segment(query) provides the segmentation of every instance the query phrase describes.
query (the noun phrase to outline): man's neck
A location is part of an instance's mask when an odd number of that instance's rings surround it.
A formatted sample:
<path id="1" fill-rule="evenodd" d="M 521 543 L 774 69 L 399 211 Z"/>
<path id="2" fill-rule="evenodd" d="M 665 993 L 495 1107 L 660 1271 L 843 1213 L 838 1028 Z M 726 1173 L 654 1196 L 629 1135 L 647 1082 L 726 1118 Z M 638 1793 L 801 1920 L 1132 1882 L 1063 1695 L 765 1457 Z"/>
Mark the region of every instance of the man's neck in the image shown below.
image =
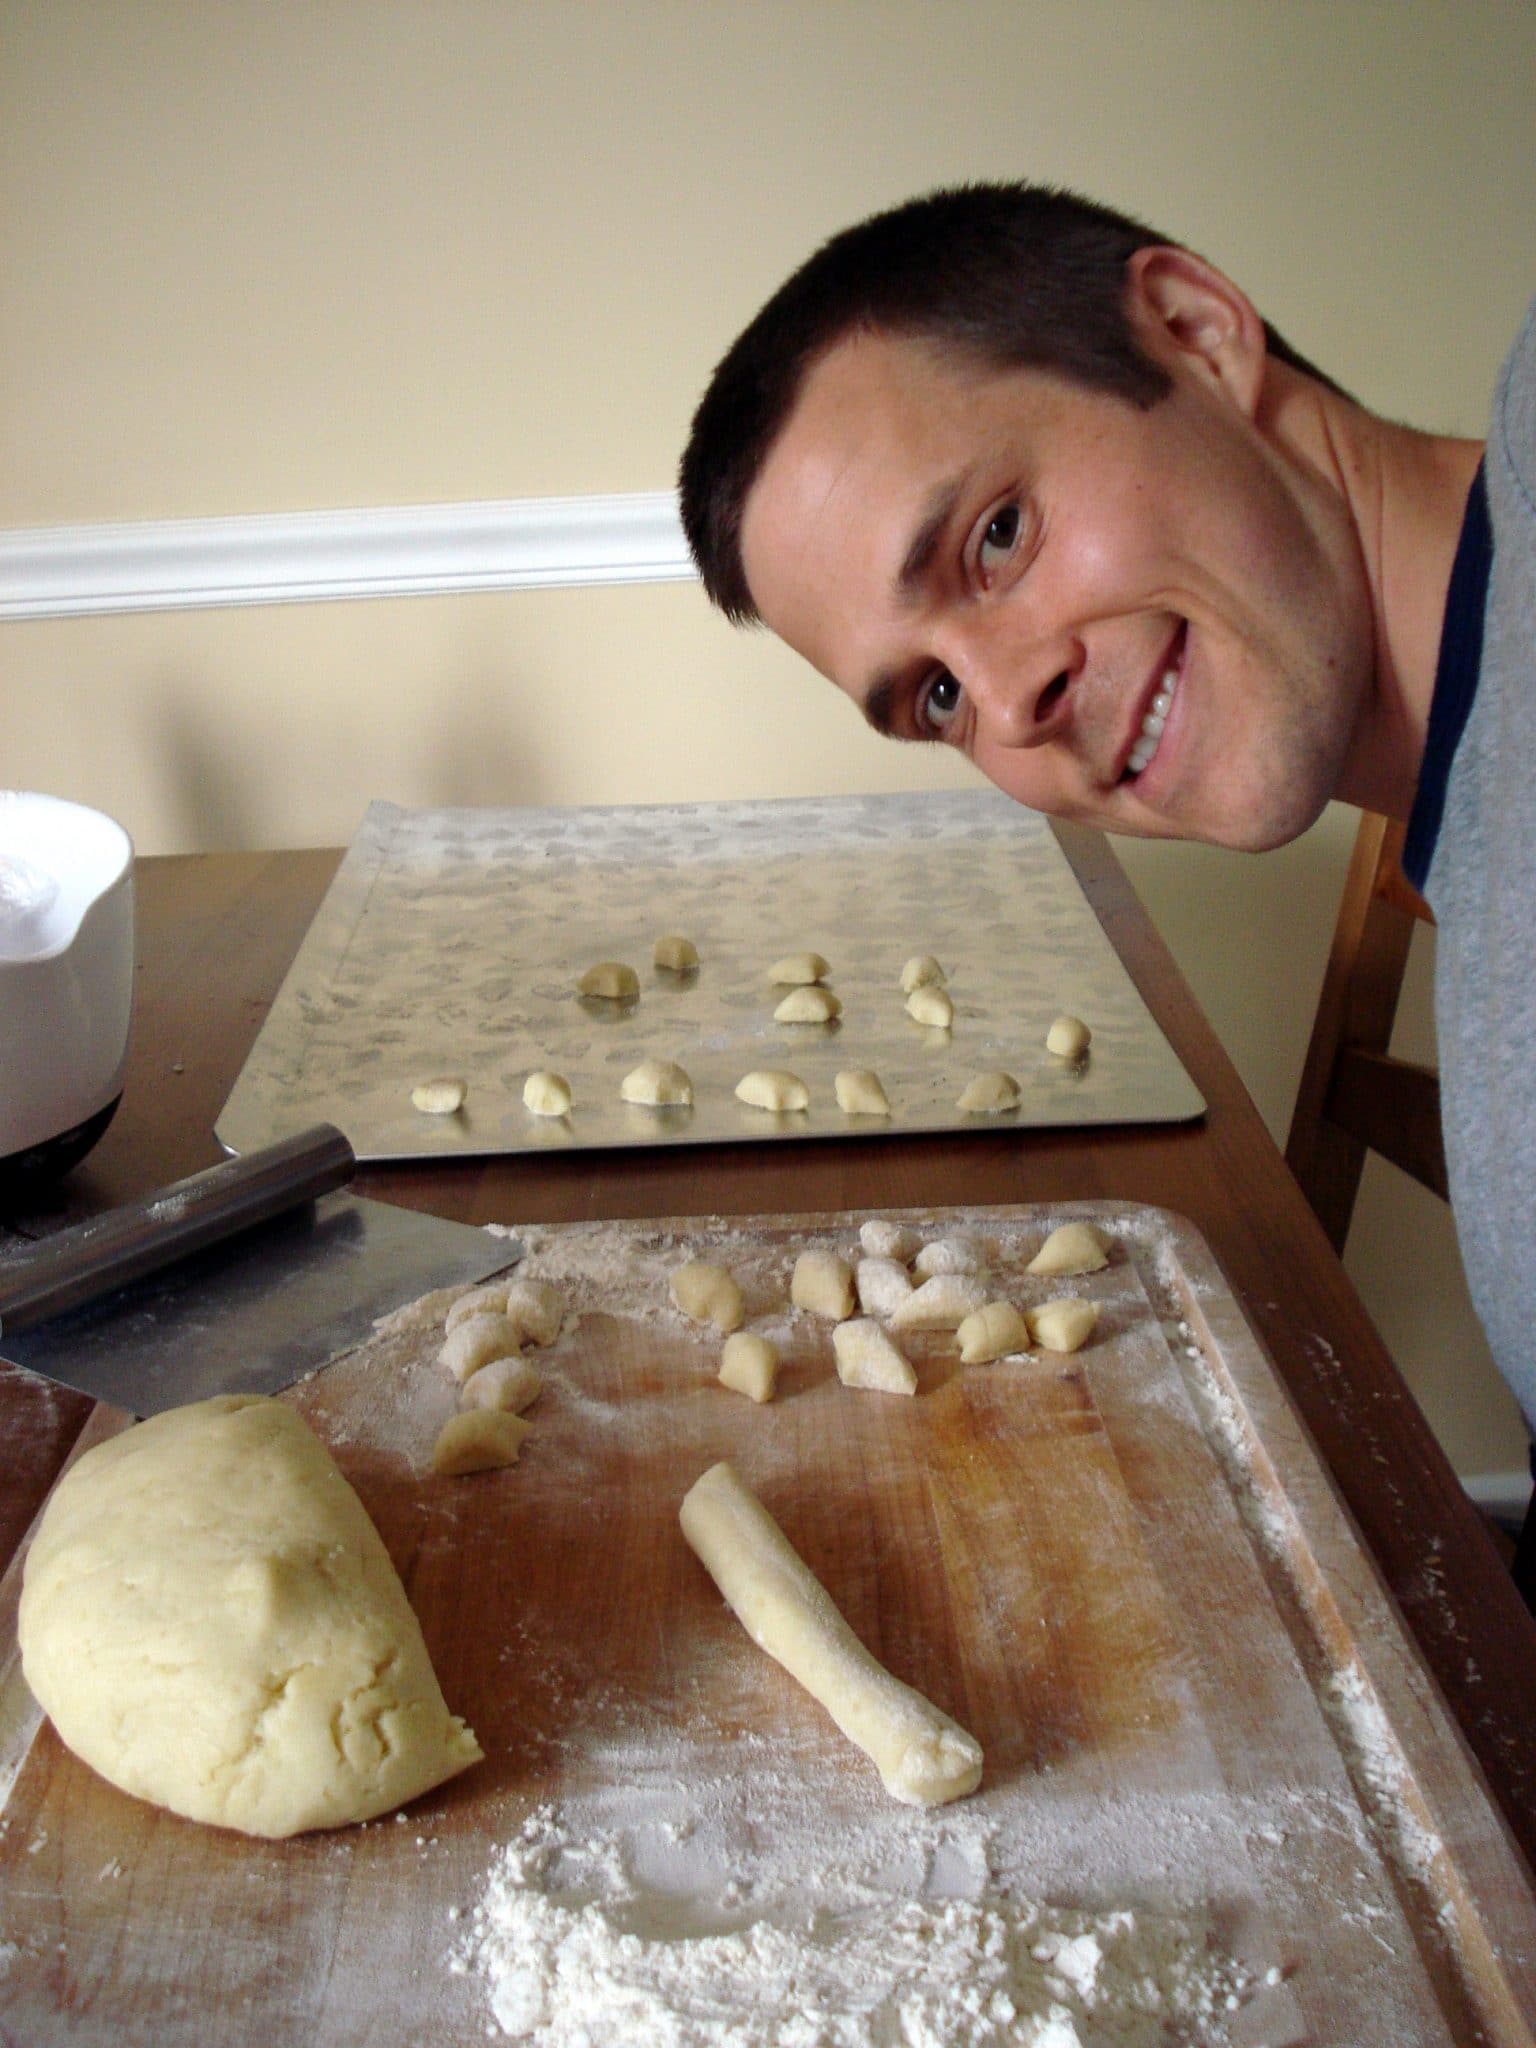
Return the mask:
<path id="1" fill-rule="evenodd" d="M 1469 492 L 1483 448 L 1480 442 L 1430 434 L 1383 419 L 1277 363 L 1271 424 L 1276 433 L 1330 479 L 1353 521 L 1372 607 L 1375 655 L 1373 683 L 1364 699 L 1336 794 L 1346 801 L 1405 820 L 1411 810 L 1424 753 L 1449 583 Z"/>

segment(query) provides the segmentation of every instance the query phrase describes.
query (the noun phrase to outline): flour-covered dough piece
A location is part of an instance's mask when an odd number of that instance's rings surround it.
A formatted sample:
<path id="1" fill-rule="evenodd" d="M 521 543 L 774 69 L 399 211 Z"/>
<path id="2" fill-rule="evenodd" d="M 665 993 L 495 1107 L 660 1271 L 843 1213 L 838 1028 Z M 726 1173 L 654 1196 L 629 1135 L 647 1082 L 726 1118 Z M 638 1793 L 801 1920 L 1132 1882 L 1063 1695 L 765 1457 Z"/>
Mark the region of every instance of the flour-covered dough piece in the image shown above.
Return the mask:
<path id="1" fill-rule="evenodd" d="M 1087 1025 L 1075 1016 L 1063 1014 L 1055 1019 L 1047 1031 L 1046 1048 L 1052 1055 L 1070 1062 L 1080 1061 L 1086 1056 L 1091 1040 L 1091 1034 Z"/>
<path id="2" fill-rule="evenodd" d="M 586 970 L 579 979 L 578 987 L 580 994 L 586 997 L 618 1002 L 632 1001 L 639 996 L 639 981 L 635 970 L 627 964 L 613 961 L 601 961 Z"/>
<path id="3" fill-rule="evenodd" d="M 521 1329 L 503 1311 L 467 1315 L 449 1331 L 438 1354 L 438 1363 L 460 1385 L 494 1360 L 519 1353 L 523 1341 Z"/>
<path id="4" fill-rule="evenodd" d="M 866 1257 L 859 1260 L 855 1270 L 855 1283 L 859 1304 L 866 1315 L 888 1318 L 913 1292 L 913 1283 L 905 1266 L 898 1259 L 883 1257 Z"/>
<path id="5" fill-rule="evenodd" d="M 568 1113 L 572 1103 L 572 1089 L 564 1076 L 550 1070 L 535 1070 L 526 1077 L 523 1089 L 523 1101 L 526 1108 L 533 1114 L 545 1117 L 560 1117 Z"/>
<path id="6" fill-rule="evenodd" d="M 974 1274 L 983 1271 L 986 1263 L 983 1249 L 971 1239 L 962 1235 L 932 1239 L 919 1249 L 912 1263 L 912 1271 L 921 1280 L 937 1274 Z"/>
<path id="7" fill-rule="evenodd" d="M 722 1385 L 745 1395 L 760 1404 L 772 1399 L 780 1362 L 778 1347 L 769 1339 L 756 1333 L 738 1331 L 726 1337 L 722 1350 L 718 1378 Z"/>
<path id="8" fill-rule="evenodd" d="M 1082 1222 L 1068 1222 L 1051 1232 L 1026 1268 L 1030 1273 L 1046 1276 L 1075 1276 L 1102 1269 L 1108 1264 L 1108 1239 L 1092 1225 Z"/>
<path id="9" fill-rule="evenodd" d="M 984 1305 L 987 1295 L 983 1281 L 973 1275 L 941 1273 L 924 1280 L 891 1315 L 890 1324 L 893 1329 L 905 1331 L 956 1329 L 965 1317 Z"/>
<path id="10" fill-rule="evenodd" d="M 1096 1326 L 1100 1313 L 1098 1303 L 1077 1298 L 1057 1298 L 1028 1311 L 1029 1327 L 1035 1342 L 1045 1349 L 1060 1353 L 1070 1353 L 1080 1348 Z"/>
<path id="11" fill-rule="evenodd" d="M 847 1262 L 835 1253 L 820 1249 L 809 1249 L 798 1255 L 791 1279 L 791 1300 L 794 1306 L 836 1320 L 843 1320 L 853 1313 L 855 1298 L 853 1273 Z"/>
<path id="12" fill-rule="evenodd" d="M 676 1268 L 670 1276 L 670 1292 L 676 1306 L 693 1320 L 710 1322 L 725 1334 L 738 1329 L 746 1317 L 740 1286 L 727 1268 L 707 1261 L 692 1260 Z"/>
<path id="13" fill-rule="evenodd" d="M 998 1358 L 1028 1350 L 1031 1345 L 1031 1334 L 1024 1315 L 1008 1301 L 999 1300 L 988 1303 L 965 1318 L 957 1328 L 957 1338 L 961 1361 L 968 1364 L 992 1362 Z"/>
<path id="14" fill-rule="evenodd" d="M 1005 1113 L 1017 1108 L 1022 1097 L 1019 1082 L 1008 1073 L 1000 1070 L 972 1077 L 957 1100 L 957 1107 L 962 1113 L 986 1115 Z"/>
<path id="15" fill-rule="evenodd" d="M 875 1320 L 863 1317 L 839 1323 L 832 1334 L 838 1378 L 849 1387 L 910 1396 L 915 1393 L 917 1381 L 916 1371 Z"/>
<path id="16" fill-rule="evenodd" d="M 829 1714 L 840 1730 L 873 1760 L 889 1793 L 903 1803 L 928 1807 L 971 1793 L 980 1781 L 983 1760 L 980 1745 L 960 1725 L 882 1667 L 856 1637 L 825 1590 L 729 1462 L 709 1468 L 686 1494 L 679 1514 L 684 1535 L 755 1643 L 784 1667 Z"/>
<path id="17" fill-rule="evenodd" d="M 922 1243 L 919 1233 L 909 1226 L 885 1219 L 873 1218 L 865 1221 L 860 1227 L 860 1240 L 863 1248 L 870 1256 L 892 1258 L 908 1264 Z"/>
<path id="18" fill-rule="evenodd" d="M 367 1512 L 320 1442 L 286 1402 L 229 1394 L 165 1412 L 86 1452 L 56 1485 L 27 1557 L 18 1628 L 25 1679 L 67 1747 L 120 1789 L 192 1819 L 270 1838 L 367 1819 L 421 1795 L 481 1758 L 474 1736 L 446 1707 L 406 1594 Z"/>
<path id="19" fill-rule="evenodd" d="M 685 1069 L 675 1063 L 648 1057 L 625 1076 L 620 1087 L 621 1098 L 628 1103 L 650 1107 L 690 1106 L 694 1099 L 692 1082 Z"/>
<path id="20" fill-rule="evenodd" d="M 459 1403 L 461 1409 L 492 1408 L 519 1414 L 532 1404 L 542 1389 L 542 1376 L 528 1360 L 519 1354 L 495 1359 L 472 1374 L 462 1387 Z"/>
<path id="21" fill-rule="evenodd" d="M 560 1334 L 566 1307 L 564 1296 L 550 1282 L 523 1276 L 507 1284 L 504 1313 L 522 1341 L 545 1347 L 552 1345 Z"/>
<path id="22" fill-rule="evenodd" d="M 804 1082 L 791 1072 L 784 1070 L 753 1070 L 741 1078 L 734 1091 L 737 1098 L 750 1107 L 776 1112 L 794 1112 L 807 1110 L 809 1103 L 809 1092 Z"/>
<path id="23" fill-rule="evenodd" d="M 820 982 L 830 971 L 829 964 L 823 956 L 813 951 L 802 951 L 778 959 L 768 970 L 768 980 L 782 986 L 806 985 Z"/>
<path id="24" fill-rule="evenodd" d="M 936 957 L 924 954 L 911 956 L 904 965 L 900 979 L 900 986 L 904 994 L 910 994 L 921 986 L 943 986 L 948 978 Z"/>
<path id="25" fill-rule="evenodd" d="M 667 934 L 656 939 L 653 952 L 653 963 L 656 969 L 676 974 L 692 973 L 699 966 L 699 955 L 693 940 L 680 934 Z"/>
<path id="26" fill-rule="evenodd" d="M 471 1288 L 458 1295 L 446 1311 L 445 1330 L 450 1333 L 471 1316 L 504 1313 L 510 1280 L 504 1277 Z"/>
<path id="27" fill-rule="evenodd" d="M 466 1082 L 457 1078 L 437 1078 L 417 1084 L 411 1090 L 411 1103 L 421 1113 L 432 1115 L 450 1115 L 460 1110 L 466 1098 Z"/>
<path id="28" fill-rule="evenodd" d="M 848 1114 L 887 1116 L 891 1113 L 890 1101 L 878 1074 L 872 1070 L 844 1070 L 837 1073 L 834 1084 L 835 1095 L 839 1108 Z"/>
<path id="29" fill-rule="evenodd" d="M 935 1028 L 948 1029 L 953 1023 L 954 1005 L 945 990 L 933 984 L 924 983 L 908 994 L 905 1007 L 908 1014 L 918 1023 Z"/>
<path id="30" fill-rule="evenodd" d="M 835 1021 L 842 1013 L 842 1002 L 831 990 L 819 984 L 795 986 L 776 1005 L 773 1014 L 775 1022 L 794 1024 L 825 1024 Z"/>
<path id="31" fill-rule="evenodd" d="M 516 1462 L 523 1441 L 531 1427 L 520 1416 L 505 1409 L 479 1406 L 457 1412 L 445 1422 L 436 1440 L 431 1456 L 431 1469 L 441 1476 L 455 1477 L 507 1467 Z"/>

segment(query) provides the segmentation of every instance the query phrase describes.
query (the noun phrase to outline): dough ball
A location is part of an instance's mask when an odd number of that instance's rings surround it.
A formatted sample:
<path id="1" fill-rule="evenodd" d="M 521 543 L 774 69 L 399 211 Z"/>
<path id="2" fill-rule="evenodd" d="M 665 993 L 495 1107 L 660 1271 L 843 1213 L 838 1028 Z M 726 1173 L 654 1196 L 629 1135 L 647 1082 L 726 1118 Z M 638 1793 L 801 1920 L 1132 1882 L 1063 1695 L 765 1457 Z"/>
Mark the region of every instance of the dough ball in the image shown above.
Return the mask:
<path id="1" fill-rule="evenodd" d="M 579 993 L 585 997 L 620 1002 L 634 1001 L 639 995 L 638 977 L 634 969 L 626 964 L 612 961 L 602 961 L 587 969 L 580 978 L 578 985 Z"/>
<path id="2" fill-rule="evenodd" d="M 521 1348 L 522 1336 L 519 1327 L 503 1313 L 490 1312 L 468 1315 L 448 1333 L 438 1355 L 438 1362 L 454 1381 L 461 1385 L 494 1359 L 515 1355 Z"/>
<path id="3" fill-rule="evenodd" d="M 837 1104 L 845 1113 L 879 1116 L 890 1116 L 891 1107 L 886 1091 L 877 1073 L 871 1070 L 845 1070 L 837 1073 L 834 1085 Z"/>
<path id="4" fill-rule="evenodd" d="M 653 955 L 655 969 L 678 974 L 691 972 L 699 966 L 699 954 L 693 941 L 686 936 L 671 934 L 656 938 Z"/>
<path id="5" fill-rule="evenodd" d="M 690 1077 L 680 1065 L 649 1057 L 627 1074 L 622 1081 L 620 1092 L 624 1102 L 650 1107 L 688 1106 L 693 1102 L 693 1087 Z"/>
<path id="6" fill-rule="evenodd" d="M 718 1377 L 721 1383 L 761 1404 L 772 1398 L 780 1362 L 779 1349 L 768 1339 L 758 1334 L 739 1331 L 727 1337 L 723 1346 Z"/>
<path id="7" fill-rule="evenodd" d="M 66 1745 L 115 1786 L 189 1818 L 271 1838 L 372 1818 L 428 1791 L 481 1758 L 474 1735 L 447 1709 L 402 1584 L 364 1507 L 319 1441 L 287 1403 L 244 1396 L 224 1396 L 165 1412 L 86 1452 L 56 1485 L 27 1558 L 18 1629 L 25 1678 Z"/>
<path id="8" fill-rule="evenodd" d="M 855 1304 L 853 1273 L 847 1262 L 832 1252 L 812 1249 L 802 1252 L 797 1259 L 791 1282 L 791 1301 L 795 1306 L 835 1320 L 842 1320 L 852 1315 Z"/>
<path id="9" fill-rule="evenodd" d="M 502 1408 L 476 1407 L 452 1415 L 440 1430 L 431 1454 L 431 1469 L 440 1476 L 455 1477 L 504 1467 L 516 1463 L 522 1442 L 531 1426 L 519 1416 Z"/>
<path id="10" fill-rule="evenodd" d="M 904 1263 L 909 1263 L 922 1243 L 919 1233 L 909 1226 L 884 1219 L 868 1219 L 860 1227 L 860 1239 L 863 1249 L 873 1257 L 893 1258 Z"/>
<path id="11" fill-rule="evenodd" d="M 923 1281 L 890 1316 L 891 1328 L 903 1330 L 954 1330 L 971 1313 L 985 1304 L 985 1285 L 973 1275 L 936 1274 Z"/>
<path id="12" fill-rule="evenodd" d="M 920 1280 L 937 1274 L 973 1274 L 983 1272 L 986 1262 L 982 1247 L 968 1237 L 957 1235 L 933 1240 L 922 1246 L 913 1260 L 912 1270 Z"/>
<path id="13" fill-rule="evenodd" d="M 1078 1350 L 1092 1332 L 1098 1322 L 1100 1311 L 1098 1303 L 1077 1298 L 1057 1298 L 1029 1311 L 1028 1322 L 1033 1339 L 1043 1348 L 1054 1352 L 1069 1353 Z"/>
<path id="14" fill-rule="evenodd" d="M 461 1409 L 492 1408 L 518 1414 L 530 1406 L 542 1389 L 542 1377 L 536 1368 L 520 1355 L 510 1355 L 492 1361 L 471 1375 L 463 1385 L 459 1403 Z"/>
<path id="15" fill-rule="evenodd" d="M 855 1272 L 855 1284 L 860 1308 L 868 1315 L 888 1318 L 913 1291 L 913 1283 L 904 1265 L 896 1259 L 866 1256 L 858 1262 Z"/>
<path id="16" fill-rule="evenodd" d="M 780 1000 L 773 1012 L 775 1021 L 782 1023 L 811 1024 L 825 1024 L 836 1020 L 842 1013 L 842 1002 L 832 991 L 818 984 L 796 986 Z"/>
<path id="17" fill-rule="evenodd" d="M 928 954 L 910 956 L 903 967 L 900 979 L 900 988 L 908 995 L 921 986 L 943 986 L 947 980 L 945 972 L 936 958 Z"/>
<path id="18" fill-rule="evenodd" d="M 546 1117 L 560 1117 L 569 1112 L 572 1101 L 572 1092 L 568 1081 L 562 1076 L 549 1070 L 538 1070 L 529 1074 L 524 1084 L 523 1097 L 524 1106 L 533 1114 Z"/>
<path id="19" fill-rule="evenodd" d="M 943 989 L 931 984 L 923 984 L 909 993 L 905 1006 L 907 1013 L 917 1022 L 926 1026 L 948 1029 L 953 1021 L 954 1009 L 952 1001 Z"/>
<path id="20" fill-rule="evenodd" d="M 1083 1021 L 1073 1016 L 1063 1014 L 1054 1020 L 1046 1034 L 1046 1047 L 1051 1054 L 1064 1060 L 1073 1062 L 1081 1060 L 1087 1053 L 1091 1038 L 1090 1030 Z"/>
<path id="21" fill-rule="evenodd" d="M 712 1322 L 722 1332 L 729 1333 L 739 1328 L 745 1319 L 744 1303 L 739 1285 L 727 1268 L 710 1262 L 693 1260 L 675 1269 L 670 1278 L 670 1292 L 675 1305 L 692 1320 Z"/>
<path id="22" fill-rule="evenodd" d="M 876 1321 L 867 1317 L 839 1323 L 832 1333 L 838 1378 L 846 1385 L 858 1389 L 886 1392 L 910 1396 L 915 1393 L 917 1378 L 915 1370 Z"/>
<path id="23" fill-rule="evenodd" d="M 804 951 L 786 956 L 776 961 L 769 970 L 768 979 L 776 984 L 791 986 L 812 984 L 821 981 L 830 971 L 829 964 L 823 956 L 813 951 Z"/>
<path id="24" fill-rule="evenodd" d="M 523 1277 L 507 1285 L 505 1315 L 522 1340 L 545 1348 L 554 1343 L 560 1332 L 565 1313 L 565 1301 L 559 1290 L 546 1281 Z"/>
<path id="25" fill-rule="evenodd" d="M 1047 1276 L 1075 1276 L 1102 1269 L 1108 1264 L 1108 1239 L 1091 1224 L 1070 1221 L 1051 1232 L 1026 1268 L 1030 1273 Z"/>
<path id="26" fill-rule="evenodd" d="M 1030 1348 L 1031 1336 L 1024 1315 L 1009 1302 L 999 1300 L 987 1304 L 964 1319 L 956 1331 L 962 1363 L 986 1363 L 1003 1356 L 1019 1353 Z"/>
<path id="27" fill-rule="evenodd" d="M 968 1082 L 957 1102 L 957 1107 L 966 1114 L 1000 1114 L 1017 1108 L 1021 1099 L 1020 1085 L 1014 1077 L 1002 1070 L 976 1076 Z"/>
<path id="28" fill-rule="evenodd" d="M 439 1078 L 417 1084 L 411 1091 L 411 1103 L 421 1113 L 432 1115 L 446 1115 L 455 1113 L 461 1109 L 466 1097 L 466 1083 L 460 1078 Z"/>
<path id="29" fill-rule="evenodd" d="M 445 1328 L 449 1334 L 472 1315 L 504 1314 L 509 1283 L 508 1279 L 503 1278 L 470 1288 L 456 1297 L 446 1311 Z"/>
<path id="30" fill-rule="evenodd" d="M 749 1106 L 775 1112 L 805 1111 L 809 1104 L 809 1092 L 804 1082 L 791 1072 L 780 1070 L 755 1070 L 742 1077 L 734 1091 L 737 1098 Z"/>

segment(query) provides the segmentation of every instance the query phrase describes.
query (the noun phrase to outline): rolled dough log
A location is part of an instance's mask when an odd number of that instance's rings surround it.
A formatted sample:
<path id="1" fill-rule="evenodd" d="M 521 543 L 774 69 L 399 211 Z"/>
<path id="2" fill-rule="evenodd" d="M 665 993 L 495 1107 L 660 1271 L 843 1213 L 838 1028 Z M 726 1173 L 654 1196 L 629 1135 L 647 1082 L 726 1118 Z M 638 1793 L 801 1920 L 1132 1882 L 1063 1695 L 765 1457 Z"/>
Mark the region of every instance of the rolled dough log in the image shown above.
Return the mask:
<path id="1" fill-rule="evenodd" d="M 25 1677 L 67 1747 L 120 1789 L 190 1818 L 270 1838 L 367 1819 L 422 1794 L 481 1758 L 474 1736 L 445 1706 L 416 1618 L 382 1542 L 358 1497 L 298 1414 L 282 1401 L 226 1395 L 166 1412 L 87 1452 L 56 1486 L 27 1558 L 18 1627 Z"/>
<path id="2" fill-rule="evenodd" d="M 983 1752 L 972 1736 L 920 1694 L 890 1674 L 857 1639 L 823 1587 L 728 1461 L 710 1467 L 686 1494 L 679 1512 L 683 1533 L 752 1639 L 814 1696 L 845 1735 L 872 1758 L 890 1795 L 906 1804 L 931 1807 L 973 1792 L 981 1778 Z"/>

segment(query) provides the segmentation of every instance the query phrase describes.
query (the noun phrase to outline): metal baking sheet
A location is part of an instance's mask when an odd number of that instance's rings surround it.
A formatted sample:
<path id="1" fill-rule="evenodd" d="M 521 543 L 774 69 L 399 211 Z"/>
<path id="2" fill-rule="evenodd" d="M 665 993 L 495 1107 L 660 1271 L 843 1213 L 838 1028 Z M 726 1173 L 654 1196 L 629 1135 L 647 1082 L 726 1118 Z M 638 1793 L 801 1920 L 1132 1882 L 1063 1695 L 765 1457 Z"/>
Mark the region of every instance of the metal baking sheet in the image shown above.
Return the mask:
<path id="1" fill-rule="evenodd" d="M 221 1142 L 239 1153 L 324 1118 L 340 1126 L 362 1159 L 385 1160 L 535 1151 L 1192 1119 L 1206 1106 L 1113 951 L 1045 820 L 991 791 L 640 807 L 419 811 L 372 803 L 301 948 L 216 1127 Z M 825 955 L 844 1013 L 833 1026 L 778 1025 L 767 970 L 779 956 L 811 948 Z M 956 1007 L 952 1030 L 925 1029 L 906 1015 L 898 975 L 912 953 L 937 955 Z M 651 1111 L 620 1100 L 621 1078 L 646 1056 L 679 1062 L 694 1082 L 693 1107 Z M 735 1100 L 737 1080 L 760 1066 L 795 1071 L 811 1092 L 806 1113 L 765 1114 Z M 1001 1117 L 963 1115 L 956 1101 L 970 1076 L 1002 1068 L 1022 1084 L 1021 1106 Z M 893 1106 L 889 1120 L 847 1115 L 836 1106 L 833 1078 L 841 1068 L 876 1069 Z M 623 1008 L 579 996 L 578 977 L 603 958 L 630 963 L 640 978 L 639 1001 Z M 574 1093 L 568 1117 L 541 1119 L 523 1108 L 523 1082 L 536 1067 L 564 1073 Z M 1045 1051 L 1046 1029 L 1061 1011 L 1081 1016 L 1094 1034 L 1087 1060 L 1070 1066 Z M 415 1083 L 446 1074 L 466 1080 L 465 1106 L 452 1116 L 423 1115 L 410 1105 Z M 685 978 L 652 968 L 654 939 L 672 931 L 692 937 L 702 964 Z"/>

